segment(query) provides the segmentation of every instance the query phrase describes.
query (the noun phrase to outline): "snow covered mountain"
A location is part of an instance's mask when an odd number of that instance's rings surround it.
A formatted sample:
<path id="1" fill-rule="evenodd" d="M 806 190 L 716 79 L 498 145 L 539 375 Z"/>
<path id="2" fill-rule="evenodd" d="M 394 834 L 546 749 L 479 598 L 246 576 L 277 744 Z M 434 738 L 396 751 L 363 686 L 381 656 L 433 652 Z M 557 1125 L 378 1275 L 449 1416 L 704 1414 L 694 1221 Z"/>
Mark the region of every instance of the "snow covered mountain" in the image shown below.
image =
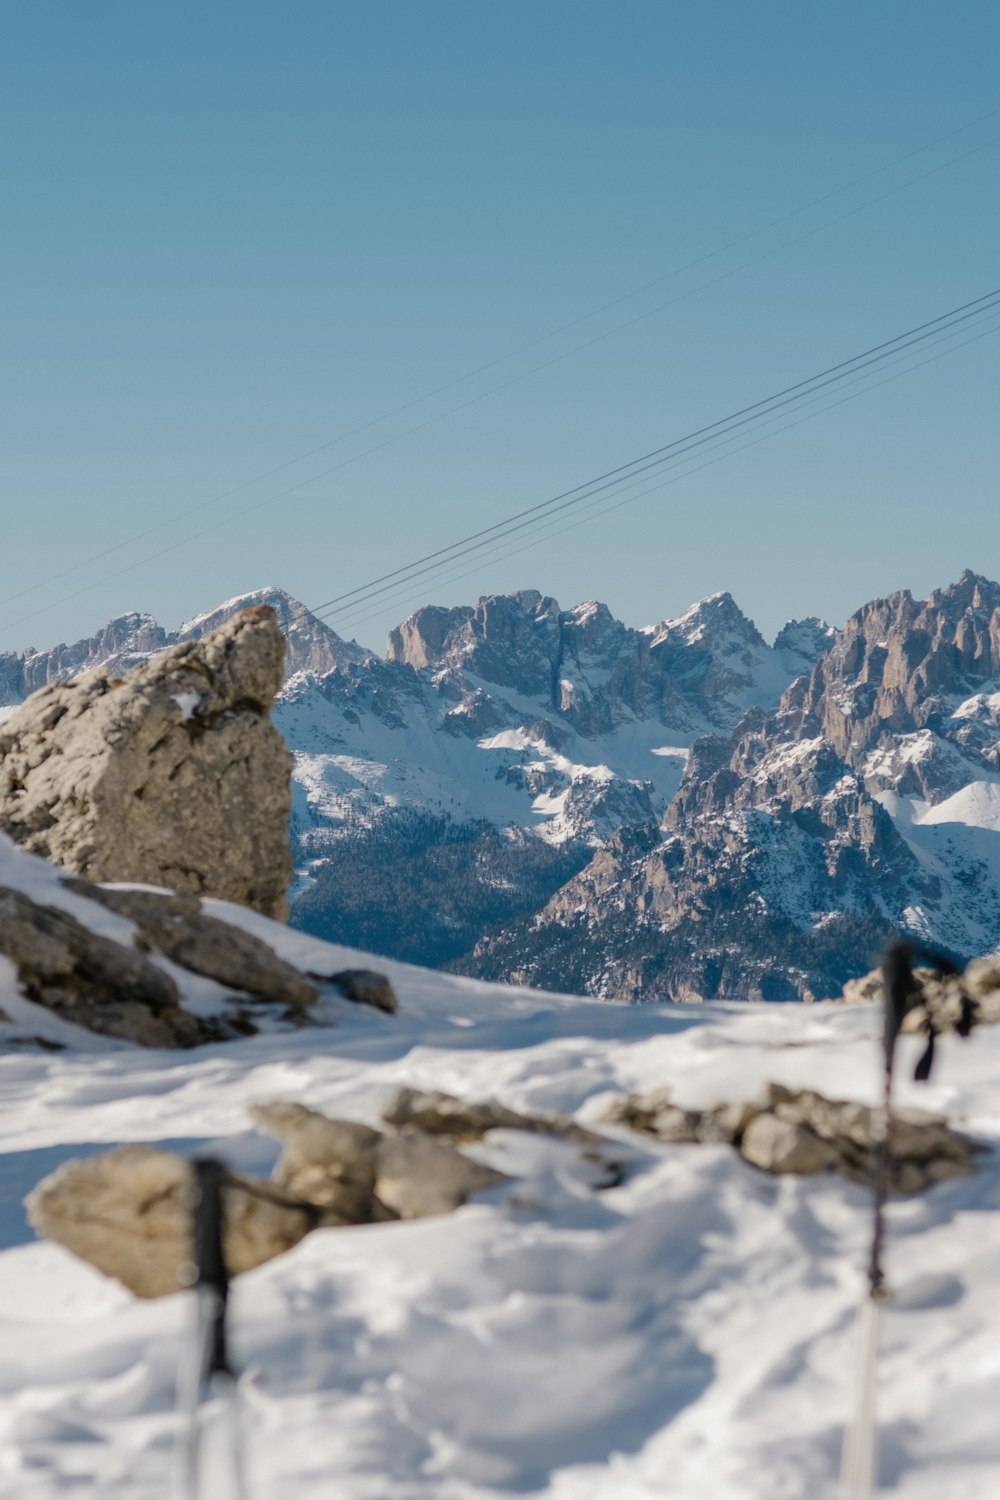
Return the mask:
<path id="1" fill-rule="evenodd" d="M 45 683 L 102 663 L 118 673 L 173 641 L 203 634 L 239 608 L 266 602 L 275 608 L 289 640 L 288 679 L 274 716 L 296 756 L 293 830 L 300 873 L 292 919 L 310 930 L 415 961 L 442 963 L 468 953 L 483 933 L 538 909 L 619 830 L 658 823 L 679 786 L 689 746 L 698 735 L 730 731 L 750 706 L 775 704 L 782 690 L 830 645 L 834 633 L 816 620 L 788 625 L 771 648 L 725 592 L 701 601 L 679 617 L 639 631 L 621 624 L 602 603 L 588 602 L 567 611 L 537 591 L 483 598 L 475 607 L 421 609 L 391 633 L 386 661 L 344 641 L 285 592 L 272 588 L 234 598 L 168 634 L 147 615 L 122 616 L 93 639 L 0 662 L 7 703 Z"/>
<path id="2" fill-rule="evenodd" d="M 171 644 L 188 639 L 202 637 L 239 610 L 266 603 L 274 608 L 288 644 L 287 668 L 289 672 L 308 671 L 321 674 L 363 659 L 368 654 L 354 642 L 345 642 L 282 589 L 268 588 L 240 595 L 182 625 L 178 630 L 169 633 L 148 613 L 131 612 L 114 619 L 93 637 L 41 650 L 30 648 L 21 654 L 0 652 L 0 705 L 13 705 L 48 683 L 64 681 L 98 665 L 119 676 Z"/>
<path id="3" fill-rule="evenodd" d="M 416 961 L 445 962 L 466 954 L 483 932 L 538 908 L 620 829 L 658 822 L 675 792 L 694 736 L 732 728 L 750 704 L 771 703 L 833 637 L 815 620 L 795 627 L 770 648 L 726 593 L 707 599 L 676 620 L 645 630 L 629 629 L 595 601 L 566 610 L 536 591 L 482 598 L 475 607 L 421 609 L 391 633 L 387 661 L 363 661 L 321 678 L 301 673 L 289 682 L 276 718 L 297 756 L 296 832 L 305 879 L 296 899 L 294 920 L 325 937 L 339 937 Z"/>
<path id="4" fill-rule="evenodd" d="M 278 611 L 289 637 L 288 677 L 275 717 L 296 757 L 293 828 L 298 870 L 292 920 L 310 932 L 413 961 L 456 965 L 478 976 L 629 998 L 829 996 L 868 965 L 889 931 L 904 928 L 965 957 L 1000 944 L 1000 585 L 969 572 L 921 602 L 905 591 L 863 606 L 839 633 L 814 620 L 789 624 L 770 647 L 728 594 L 711 595 L 675 619 L 636 631 L 594 601 L 566 610 L 537 591 L 482 598 L 476 606 L 422 608 L 391 633 L 386 660 L 344 641 L 280 589 L 244 595 L 188 622 L 170 637 L 146 615 L 123 616 L 91 640 L 2 660 L 7 702 L 45 681 L 105 661 L 120 670 L 172 640 L 202 633 L 241 606 L 269 601 Z"/>
<path id="5" fill-rule="evenodd" d="M 513 973 L 541 985 L 560 979 L 598 994 L 638 997 L 809 998 L 839 993 L 845 978 L 864 971 L 890 931 L 902 929 L 965 957 L 1000 945 L 1000 585 L 966 571 L 958 583 L 919 603 L 905 590 L 859 609 L 810 675 L 792 683 L 773 712 L 753 708 L 730 735 L 696 741 L 683 780 L 660 829 L 618 836 L 532 920 L 480 943 L 470 965 L 478 973 Z"/>

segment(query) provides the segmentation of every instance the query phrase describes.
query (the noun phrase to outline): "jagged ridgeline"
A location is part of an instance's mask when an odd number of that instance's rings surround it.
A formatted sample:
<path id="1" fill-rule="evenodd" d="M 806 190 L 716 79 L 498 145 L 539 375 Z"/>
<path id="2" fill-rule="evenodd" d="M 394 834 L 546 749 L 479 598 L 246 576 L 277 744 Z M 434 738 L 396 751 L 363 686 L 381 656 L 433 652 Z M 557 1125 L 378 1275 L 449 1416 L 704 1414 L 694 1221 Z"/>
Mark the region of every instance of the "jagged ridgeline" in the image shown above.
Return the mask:
<path id="1" fill-rule="evenodd" d="M 630 629 L 592 601 L 567 611 L 536 591 L 481 599 L 476 607 L 423 608 L 392 632 L 385 660 L 343 640 L 279 589 L 240 596 L 167 636 L 147 615 L 123 616 L 91 641 L 0 658 L 0 687 L 8 701 L 100 662 L 122 670 L 173 641 L 199 636 L 247 604 L 271 603 L 289 638 L 288 675 L 273 717 L 296 755 L 292 825 L 298 879 L 292 893 L 292 923 L 326 938 L 472 974 L 631 1000 L 707 997 L 777 999 L 831 995 L 867 967 L 889 931 L 904 927 L 964 957 L 1000 944 L 1000 586 L 968 572 L 923 603 L 904 592 L 864 606 L 839 633 L 816 619 L 791 623 L 769 646 L 727 593 L 717 594 L 653 628 Z"/>

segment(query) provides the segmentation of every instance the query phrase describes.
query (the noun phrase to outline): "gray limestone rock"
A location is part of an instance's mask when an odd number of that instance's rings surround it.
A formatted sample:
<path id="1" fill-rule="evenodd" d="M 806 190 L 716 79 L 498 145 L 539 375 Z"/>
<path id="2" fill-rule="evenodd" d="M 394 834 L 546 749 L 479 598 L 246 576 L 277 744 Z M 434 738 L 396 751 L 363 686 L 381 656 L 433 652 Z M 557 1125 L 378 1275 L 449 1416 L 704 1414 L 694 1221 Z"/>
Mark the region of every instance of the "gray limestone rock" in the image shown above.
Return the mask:
<path id="1" fill-rule="evenodd" d="M 961 975 L 940 975 L 928 968 L 917 966 L 913 972 L 920 995 L 903 1021 L 903 1031 L 915 1032 L 925 1031 L 929 1020 L 938 1032 L 954 1031 L 965 1018 L 965 1000 L 972 1001 L 972 1019 L 974 1024 L 1000 1024 L 1000 958 L 994 956 L 972 960 Z M 863 978 L 848 983 L 841 998 L 843 1004 L 881 1003 L 883 996 L 882 969 L 874 969 Z"/>
<path id="2" fill-rule="evenodd" d="M 162 1047 L 192 1046 L 205 1038 L 202 1023 L 180 1008 L 178 990 L 172 979 L 140 953 L 92 932 L 68 913 L 55 908 L 42 906 L 15 890 L 0 887 L 0 951 L 14 963 L 24 995 L 68 1021 L 100 1033 L 149 1046 Z"/>
<path id="3" fill-rule="evenodd" d="M 281 684 L 285 644 L 272 609 L 264 607 L 237 614 L 206 638 L 169 647 L 121 680 L 98 668 L 71 682 L 51 685 L 36 693 L 0 727 L 0 827 L 18 843 L 91 880 L 135 881 L 233 900 L 279 918 L 287 915 L 286 893 L 292 874 L 289 833 L 291 757 L 268 715 Z"/>
<path id="4" fill-rule="evenodd" d="M 389 979 L 384 975 L 375 971 L 359 969 L 341 970 L 328 976 L 316 975 L 312 976 L 332 986 L 344 998 L 359 1004 L 363 1004 L 390 1014 L 398 1011 L 398 1000 Z"/>
<path id="5" fill-rule="evenodd" d="M 288 1191 L 332 1213 L 341 1222 L 356 1223 L 395 1217 L 412 1218 L 447 1212 L 461 1205 L 472 1193 L 506 1179 L 501 1175 L 467 1158 L 450 1145 L 413 1132 L 390 1137 L 356 1122 L 333 1119 L 293 1102 L 277 1101 L 255 1106 L 251 1114 L 258 1126 L 281 1141 L 285 1151 L 276 1169 L 275 1180 Z"/>
<path id="6" fill-rule="evenodd" d="M 813 1090 L 793 1090 L 772 1082 L 757 1102 L 730 1101 L 701 1110 L 683 1109 L 672 1102 L 668 1089 L 614 1100 L 604 1118 L 665 1143 L 731 1144 L 752 1164 L 775 1174 L 807 1175 L 828 1170 L 866 1184 L 871 1181 L 873 1169 L 872 1109 L 854 1101 L 832 1100 Z M 979 1148 L 975 1142 L 951 1129 L 943 1118 L 917 1110 L 903 1109 L 893 1112 L 890 1187 L 896 1193 L 916 1192 L 948 1177 L 969 1175 Z"/>
<path id="7" fill-rule="evenodd" d="M 213 979 L 236 991 L 287 1005 L 296 1011 L 311 1004 L 318 998 L 319 989 L 291 965 L 280 959 L 264 941 L 202 911 L 198 897 L 153 891 L 108 888 L 77 880 L 66 882 L 73 891 L 99 903 L 134 922 L 142 948 L 160 954 L 187 970 Z"/>
<path id="8" fill-rule="evenodd" d="M 837 1157 L 833 1146 L 823 1140 L 807 1125 L 769 1113 L 761 1113 L 751 1120 L 744 1134 L 740 1149 L 745 1160 L 766 1171 L 778 1174 L 807 1175 L 836 1167 Z"/>
<path id="9" fill-rule="evenodd" d="M 389 1101 L 382 1114 L 383 1121 L 397 1129 L 413 1129 L 427 1135 L 444 1137 L 454 1141 L 477 1141 L 493 1129 L 520 1130 L 535 1134 L 543 1134 L 587 1144 L 601 1143 L 603 1138 L 563 1116 L 527 1116 L 494 1102 L 468 1102 L 441 1091 L 403 1088 Z"/>
<path id="10" fill-rule="evenodd" d="M 280 1141 L 284 1150 L 273 1177 L 285 1191 L 324 1210 L 326 1223 L 361 1223 L 390 1216 L 378 1210 L 374 1200 L 376 1169 L 375 1152 L 382 1138 L 381 1133 L 356 1122 L 333 1119 L 292 1101 L 273 1101 L 253 1106 L 251 1116 L 257 1126 Z"/>
<path id="11" fill-rule="evenodd" d="M 504 1175 L 463 1155 L 453 1147 L 433 1138 L 415 1133 L 405 1133 L 383 1139 L 376 1148 L 376 1196 L 383 1205 L 399 1218 L 410 1219 L 450 1212 L 462 1205 L 475 1193 L 507 1181 Z"/>
<path id="12" fill-rule="evenodd" d="M 191 1280 L 193 1175 L 189 1161 L 151 1146 L 130 1146 L 87 1160 L 69 1161 L 39 1183 L 26 1200 L 29 1220 L 39 1234 L 54 1241 L 122 1283 L 139 1297 L 152 1298 L 174 1293 Z M 233 1275 L 250 1270 L 294 1246 L 317 1222 L 314 1208 L 285 1200 L 267 1184 L 233 1174 L 223 1190 L 224 1246 L 227 1264 Z"/>
<path id="13" fill-rule="evenodd" d="M 668 1089 L 662 1088 L 643 1095 L 631 1095 L 612 1101 L 603 1117 L 608 1123 L 625 1126 L 642 1134 L 649 1135 L 664 1143 L 694 1143 L 698 1141 L 702 1115 L 697 1111 L 684 1109 L 673 1103 Z"/>

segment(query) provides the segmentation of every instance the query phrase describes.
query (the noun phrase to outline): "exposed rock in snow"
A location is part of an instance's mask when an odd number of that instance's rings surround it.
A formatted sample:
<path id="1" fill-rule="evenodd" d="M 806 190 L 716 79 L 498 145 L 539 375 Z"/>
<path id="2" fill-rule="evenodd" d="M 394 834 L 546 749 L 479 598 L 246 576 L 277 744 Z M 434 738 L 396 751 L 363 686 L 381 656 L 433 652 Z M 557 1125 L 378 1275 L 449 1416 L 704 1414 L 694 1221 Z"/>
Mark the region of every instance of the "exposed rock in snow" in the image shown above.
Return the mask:
<path id="1" fill-rule="evenodd" d="M 507 1180 L 505 1175 L 484 1164 L 470 1159 L 443 1141 L 417 1133 L 406 1132 L 384 1138 L 376 1148 L 375 1197 L 399 1219 L 415 1219 L 454 1211 L 478 1192 L 497 1186 Z"/>
<path id="2" fill-rule="evenodd" d="M 90 879 L 137 881 L 234 900 L 273 916 L 284 916 L 292 870 L 288 831 L 292 759 L 267 715 L 281 686 L 284 643 L 272 609 L 263 607 L 236 615 L 207 638 L 173 646 L 120 681 L 100 667 L 76 680 L 44 687 L 3 724 L 0 734 L 0 827 L 24 847 Z M 198 693 L 199 705 L 192 715 L 178 707 L 177 696 Z"/>
<path id="3" fill-rule="evenodd" d="M 566 1117 L 527 1115 L 514 1111 L 494 1102 L 470 1102 L 437 1090 L 418 1090 L 403 1087 L 382 1111 L 383 1121 L 398 1129 L 415 1129 L 425 1134 L 457 1141 L 477 1141 L 494 1129 L 514 1129 L 572 1140 L 590 1145 L 603 1142 L 603 1138 Z"/>
<path id="4" fill-rule="evenodd" d="M 769 1112 L 753 1116 L 746 1129 L 741 1144 L 741 1153 L 751 1164 L 773 1174 L 809 1175 L 821 1171 L 834 1169 L 838 1161 L 836 1150 L 807 1125 Z"/>
<path id="5" fill-rule="evenodd" d="M 514 1179 L 447 1216 L 317 1232 L 236 1281 L 229 1312 L 247 1468 L 260 1495 L 327 1500 L 332 1475 L 348 1500 L 578 1500 L 835 1495 L 842 1433 L 857 1403 L 858 1326 L 871 1235 L 870 1194 L 833 1172 L 770 1178 L 725 1144 L 680 1147 L 616 1128 L 614 1149 L 629 1151 L 629 1171 L 605 1192 L 595 1193 L 577 1144 L 524 1130 L 491 1129 L 469 1154 Z M 191 1355 L 194 1298 L 188 1293 L 142 1302 L 54 1243 L 36 1241 L 21 1215 L 21 1195 L 60 1164 L 125 1139 L 223 1159 L 235 1170 L 267 1176 L 274 1153 L 247 1125 L 248 1105 L 277 1096 L 372 1129 L 399 1085 L 490 1101 L 520 1116 L 563 1114 L 596 1131 L 609 1099 L 670 1085 L 677 1108 L 699 1115 L 718 1100 L 754 1100 L 766 1080 L 871 1106 L 878 1099 L 881 1020 L 875 1006 L 610 1006 L 388 964 L 402 1006 L 396 1019 L 340 1004 L 336 1030 L 290 1029 L 183 1054 L 141 1052 L 83 1033 L 63 1052 L 23 1049 L 4 1055 L 0 1123 L 0 1317 L 6 1377 L 0 1389 L 3 1500 L 43 1500 L 83 1494 L 114 1500 L 171 1494 L 186 1417 L 176 1409 L 176 1371 Z M 879 1353 L 877 1418 L 882 1484 L 898 1500 L 995 1500 L 999 1470 L 997 1337 L 1000 1296 L 1000 1155 L 989 1149 L 974 1172 L 889 1204 L 885 1262 L 889 1289 Z M 911 1081 L 921 1039 L 901 1038 L 897 1104 L 926 1106 L 993 1149 L 1000 1140 L 1000 1029 L 981 1027 L 966 1041 L 944 1036 L 930 1083 Z M 373 964 L 234 907 L 225 915 L 270 942 L 301 972 Z M 207 1493 L 227 1493 L 228 1405 L 213 1399 L 202 1412 Z M 0 1005 L 16 1007 L 19 995 L 0 963 Z M 88 903 L 107 931 L 125 919 Z"/>
<path id="6" fill-rule="evenodd" d="M 919 994 L 904 1019 L 903 1030 L 915 1032 L 925 1031 L 929 1021 L 936 1032 L 950 1031 L 971 1024 L 1000 1024 L 1000 959 L 995 957 L 973 960 L 960 975 L 942 975 L 928 968 L 915 967 L 914 974 Z M 883 998 L 883 979 L 881 970 L 877 969 L 847 985 L 841 998 L 848 1004 L 863 1004 Z"/>
<path id="7" fill-rule="evenodd" d="M 19 891 L 0 886 L 0 953 L 12 962 L 24 996 L 64 1020 L 96 1032 L 145 1045 L 162 1047 L 191 1046 L 205 1037 L 197 1020 L 181 1008 L 179 991 L 172 978 L 139 953 L 91 931 L 69 913 L 37 903 Z"/>
<path id="8" fill-rule="evenodd" d="M 367 1005 L 388 1014 L 395 1013 L 398 1008 L 398 1000 L 390 982 L 385 975 L 368 969 L 346 969 L 324 976 L 315 976 L 323 979 L 346 999 L 359 1004 Z"/>
<path id="9" fill-rule="evenodd" d="M 66 882 L 71 891 L 115 911 L 135 924 L 138 944 L 146 951 L 156 952 L 184 969 L 212 979 L 236 991 L 298 1009 L 313 1004 L 320 995 L 316 985 L 279 957 L 260 939 L 204 912 L 198 898 L 156 891 L 104 887 L 82 880 Z M 381 999 L 384 976 L 372 975 L 369 990 Z M 357 986 L 349 998 L 360 999 Z M 365 1003 L 379 1003 L 370 997 Z"/>
<path id="10" fill-rule="evenodd" d="M 194 1183 L 191 1164 L 177 1155 L 148 1146 L 127 1146 L 93 1159 L 69 1161 L 40 1183 L 26 1200 L 29 1220 L 39 1235 L 58 1243 L 144 1299 L 169 1295 L 190 1281 L 192 1249 L 191 1223 Z M 224 1222 L 223 1244 L 227 1265 L 232 1275 L 248 1271 L 293 1247 L 317 1222 L 317 1213 L 308 1205 L 279 1200 L 273 1191 L 261 1193 L 252 1179 L 231 1174 L 222 1189 Z"/>
<path id="11" fill-rule="evenodd" d="M 19 849 L 0 833 L 0 980 L 11 991 L 0 1013 L 0 1035 L 5 1045 L 77 1046 L 91 1032 L 152 1048 L 190 1047 L 204 1041 L 227 1041 L 266 1029 L 292 1029 L 316 1022 L 330 1024 L 359 1006 L 390 1013 L 398 1003 L 387 976 L 343 963 L 354 955 L 317 945 L 309 951 L 316 973 L 278 956 L 284 927 L 241 908 L 218 903 L 209 912 L 198 898 L 145 888 L 96 886 Z"/>
<path id="12" fill-rule="evenodd" d="M 875 1111 L 855 1101 L 832 1100 L 811 1089 L 790 1089 L 771 1082 L 754 1103 L 727 1102 L 704 1109 L 680 1108 L 665 1088 L 612 1102 L 604 1117 L 667 1144 L 733 1144 L 749 1163 L 775 1175 L 807 1175 L 830 1170 L 867 1185 L 872 1181 L 874 1162 L 873 1122 Z M 979 1146 L 949 1127 L 942 1117 L 907 1108 L 893 1113 L 889 1187 L 895 1193 L 912 1193 L 949 1178 L 971 1173 Z"/>
<path id="13" fill-rule="evenodd" d="M 271 1183 L 227 1172 L 222 1183 L 224 1251 L 231 1275 L 248 1271 L 293 1247 L 310 1229 L 423 1217 L 455 1211 L 474 1194 L 506 1181 L 506 1175 L 463 1155 L 447 1143 L 411 1131 L 391 1136 L 352 1121 L 331 1119 L 294 1102 L 276 1101 L 252 1107 L 251 1116 L 264 1131 L 279 1138 L 284 1149 Z M 190 1275 L 193 1172 L 186 1159 L 151 1147 L 131 1146 L 92 1159 L 68 1161 L 34 1188 L 27 1200 L 28 1218 L 38 1234 L 57 1242 L 142 1297 L 160 1297 L 176 1291 Z"/>
<path id="14" fill-rule="evenodd" d="M 295 1102 L 274 1100 L 251 1107 L 250 1115 L 258 1127 L 281 1142 L 284 1151 L 274 1171 L 274 1180 L 292 1196 L 320 1207 L 331 1224 L 355 1224 L 394 1217 L 384 1206 L 375 1204 L 376 1170 L 376 1149 L 383 1137 L 379 1131 L 353 1121 L 332 1119 Z"/>

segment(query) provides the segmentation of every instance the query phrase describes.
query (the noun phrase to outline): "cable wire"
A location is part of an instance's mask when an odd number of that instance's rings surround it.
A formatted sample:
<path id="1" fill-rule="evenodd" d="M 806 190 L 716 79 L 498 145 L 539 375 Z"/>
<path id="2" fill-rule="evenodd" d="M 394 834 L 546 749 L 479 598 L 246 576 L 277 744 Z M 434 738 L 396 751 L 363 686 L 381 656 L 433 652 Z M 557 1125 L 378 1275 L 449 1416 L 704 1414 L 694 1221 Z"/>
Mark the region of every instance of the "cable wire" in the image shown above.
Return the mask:
<path id="1" fill-rule="evenodd" d="M 9 604 L 175 524 L 343 442 L 375 426 L 564 333 L 796 217 L 1000 113 L 996 108 L 785 214 L 694 259 L 652 281 L 550 331 L 277 466 L 210 497 L 137 534 L 123 540 L 7 597 L 3 604 Z M 12 622 L 12 626 L 23 623 L 177 549 L 187 541 L 198 540 L 240 516 L 251 513 L 358 462 L 525 379 L 735 275 L 956 164 L 1000 141 L 996 136 L 783 243 L 667 301 L 605 331 L 477 395 L 400 432 L 330 468 L 301 481 L 160 552 L 153 553 L 40 610 Z"/>
<path id="2" fill-rule="evenodd" d="M 877 381 L 870 381 L 860 390 L 826 403 L 820 408 L 735 447 L 729 442 L 720 445 L 723 449 L 718 456 L 696 464 L 666 479 L 588 514 L 578 514 L 568 522 L 537 532 L 520 545 L 511 549 L 489 552 L 479 557 L 474 567 L 462 567 L 461 571 L 435 578 L 434 587 L 472 577 L 484 562 L 499 562 L 528 551 L 542 542 L 565 534 L 577 526 L 606 516 L 628 504 L 664 489 L 787 431 L 917 370 L 1000 330 L 995 326 L 902 369 Z M 352 609 L 321 616 L 304 609 L 301 618 L 335 619 L 338 632 L 352 630 L 381 616 L 387 608 L 403 597 L 398 595 L 382 600 L 376 612 L 359 615 Z M 410 596 L 406 601 L 407 605 L 425 602 L 425 596 Z M 591 509 L 584 501 L 583 511 Z M 404 582 L 399 586 L 404 589 L 408 586 Z"/>
<path id="3" fill-rule="evenodd" d="M 467 555 L 498 535 L 508 535 L 531 524 L 530 518 L 541 513 L 551 514 L 571 507 L 627 477 L 646 472 L 680 453 L 688 452 L 717 436 L 747 424 L 757 415 L 773 412 L 804 396 L 868 367 L 912 346 L 1000 306 L 1000 287 L 967 303 L 742 408 L 726 416 L 577 485 L 433 551 L 320 604 L 309 612 L 321 619 L 325 612 L 360 597 L 369 600 L 388 590 L 393 580 L 423 576 L 434 562 Z"/>

